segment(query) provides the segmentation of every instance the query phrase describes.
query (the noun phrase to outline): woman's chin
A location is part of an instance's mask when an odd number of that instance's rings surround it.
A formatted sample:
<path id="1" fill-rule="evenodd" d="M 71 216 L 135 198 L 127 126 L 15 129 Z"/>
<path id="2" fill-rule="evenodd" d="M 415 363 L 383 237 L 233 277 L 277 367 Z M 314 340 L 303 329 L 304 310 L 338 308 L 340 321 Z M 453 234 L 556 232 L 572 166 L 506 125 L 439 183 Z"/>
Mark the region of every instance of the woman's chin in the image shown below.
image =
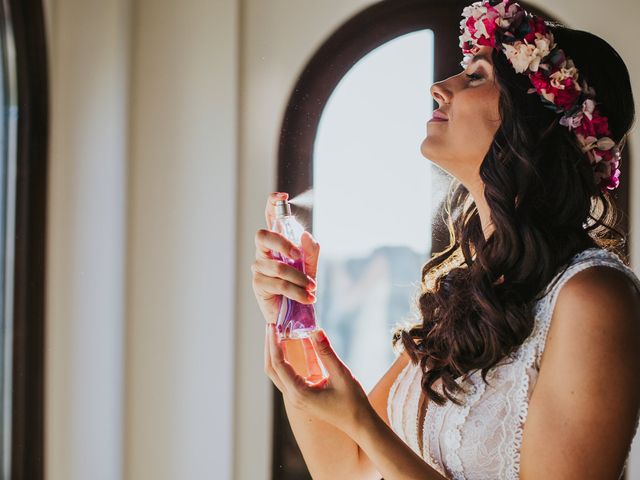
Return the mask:
<path id="1" fill-rule="evenodd" d="M 431 162 L 442 167 L 445 162 L 442 148 L 438 148 L 434 143 L 429 141 L 428 138 L 425 138 L 422 143 L 420 149 L 422 156 Z"/>
<path id="2" fill-rule="evenodd" d="M 426 158 L 432 160 L 437 157 L 437 153 L 434 148 L 433 143 L 433 139 L 428 136 L 422 141 L 420 148 L 421 154 Z"/>

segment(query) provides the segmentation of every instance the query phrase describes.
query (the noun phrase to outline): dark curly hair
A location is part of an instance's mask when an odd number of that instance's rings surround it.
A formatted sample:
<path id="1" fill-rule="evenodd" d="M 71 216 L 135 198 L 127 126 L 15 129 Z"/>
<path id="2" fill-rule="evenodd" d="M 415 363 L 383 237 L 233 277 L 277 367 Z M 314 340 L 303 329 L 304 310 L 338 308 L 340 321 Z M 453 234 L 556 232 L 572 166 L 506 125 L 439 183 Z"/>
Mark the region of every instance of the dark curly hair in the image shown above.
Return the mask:
<path id="1" fill-rule="evenodd" d="M 461 405 L 455 394 L 464 389 L 456 380 L 480 369 L 483 382 L 491 368 L 518 348 L 534 329 L 533 304 L 553 278 L 572 256 L 587 248 L 598 247 L 614 251 L 629 263 L 622 250 L 627 238 L 615 228 L 619 215 L 610 192 L 602 193 L 596 184 L 593 172 L 573 133 L 559 123 L 559 115 L 543 105 L 538 95 L 526 93 L 532 84 L 526 75 L 516 73 L 504 54 L 494 48 L 492 55 L 496 81 L 500 89 L 499 107 L 501 123 L 480 168 L 485 197 L 495 229 L 485 241 L 477 208 L 466 187 L 453 178 L 445 205 L 450 242 L 445 250 L 435 254 L 422 268 L 422 287 L 417 299 L 422 323 L 395 326 L 392 343 L 395 349 L 400 341 L 414 364 L 420 364 L 423 373 L 422 388 L 428 398 L 442 406 L 449 400 Z M 613 140 L 622 146 L 634 120 L 634 104 L 628 71 L 622 59 L 608 43 L 591 33 L 570 29 L 557 22 L 545 21 L 558 44 L 574 62 L 583 78 L 594 88 L 601 113 L 608 117 Z M 444 397 L 432 386 L 440 377 Z"/>

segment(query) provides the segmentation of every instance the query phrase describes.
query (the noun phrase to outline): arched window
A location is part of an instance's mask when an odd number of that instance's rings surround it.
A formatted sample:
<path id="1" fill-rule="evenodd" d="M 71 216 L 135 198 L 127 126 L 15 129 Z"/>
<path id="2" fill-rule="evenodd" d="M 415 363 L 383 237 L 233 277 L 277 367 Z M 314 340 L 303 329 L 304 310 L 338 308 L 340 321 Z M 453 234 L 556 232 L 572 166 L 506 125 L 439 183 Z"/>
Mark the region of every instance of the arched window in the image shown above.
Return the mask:
<path id="1" fill-rule="evenodd" d="M 321 244 L 317 309 L 318 323 L 327 330 L 339 355 L 343 358 L 368 392 L 393 361 L 390 330 L 397 321 L 416 319 L 417 312 L 411 310 L 414 296 L 419 292 L 421 266 L 433 251 L 442 250 L 450 240 L 440 212 L 451 178 L 420 155 L 420 144 L 425 134 L 426 123 L 437 104 L 432 101 L 429 88 L 434 81 L 459 73 L 461 56 L 458 41 L 461 11 L 470 1 L 446 0 L 385 0 L 363 10 L 338 28 L 314 54 L 296 83 L 285 112 L 279 147 L 278 191 L 287 191 L 292 198 L 305 193 L 310 208 L 293 208 Z M 290 428 L 280 395 L 275 395 L 273 478 L 290 479 L 310 478 Z M 624 213 L 628 211 L 627 185 L 622 181 L 617 200 Z M 547 13 L 520 1 L 527 10 L 551 19 Z M 629 161 L 623 162 L 623 178 L 628 178 Z M 626 215 L 618 228 L 627 233 Z"/>

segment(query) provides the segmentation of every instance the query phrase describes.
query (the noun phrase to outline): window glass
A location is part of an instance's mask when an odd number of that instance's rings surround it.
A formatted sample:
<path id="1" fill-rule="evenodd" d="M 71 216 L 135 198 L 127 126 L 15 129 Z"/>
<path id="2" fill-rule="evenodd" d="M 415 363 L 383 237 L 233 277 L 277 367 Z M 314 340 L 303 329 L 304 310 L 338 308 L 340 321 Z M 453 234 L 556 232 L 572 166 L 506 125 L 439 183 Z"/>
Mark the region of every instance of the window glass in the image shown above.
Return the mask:
<path id="1" fill-rule="evenodd" d="M 433 104 L 429 89 L 433 81 L 434 57 L 434 36 L 432 30 L 420 30 L 396 38 L 375 49 L 356 63 L 335 88 L 322 114 L 314 147 L 313 178 L 313 232 L 322 247 L 318 269 L 318 298 L 316 309 L 319 325 L 325 328 L 336 350 L 368 392 L 395 359 L 391 344 L 391 329 L 396 322 L 415 318 L 413 299 L 419 291 L 421 268 L 431 251 L 431 219 L 446 188 L 434 166 L 420 154 L 420 145 L 426 134 L 426 122 L 431 116 Z"/>

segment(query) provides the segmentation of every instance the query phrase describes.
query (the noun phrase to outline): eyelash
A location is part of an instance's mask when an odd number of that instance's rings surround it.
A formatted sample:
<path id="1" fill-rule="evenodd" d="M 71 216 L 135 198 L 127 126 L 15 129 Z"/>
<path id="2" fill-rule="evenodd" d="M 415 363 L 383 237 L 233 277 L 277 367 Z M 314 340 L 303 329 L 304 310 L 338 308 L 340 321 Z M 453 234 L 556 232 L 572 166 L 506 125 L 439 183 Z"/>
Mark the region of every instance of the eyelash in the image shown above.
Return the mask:
<path id="1" fill-rule="evenodd" d="M 471 81 L 480 79 L 484 78 L 482 76 L 476 73 L 471 73 L 473 74 L 466 74 L 466 75 L 470 80 Z"/>

